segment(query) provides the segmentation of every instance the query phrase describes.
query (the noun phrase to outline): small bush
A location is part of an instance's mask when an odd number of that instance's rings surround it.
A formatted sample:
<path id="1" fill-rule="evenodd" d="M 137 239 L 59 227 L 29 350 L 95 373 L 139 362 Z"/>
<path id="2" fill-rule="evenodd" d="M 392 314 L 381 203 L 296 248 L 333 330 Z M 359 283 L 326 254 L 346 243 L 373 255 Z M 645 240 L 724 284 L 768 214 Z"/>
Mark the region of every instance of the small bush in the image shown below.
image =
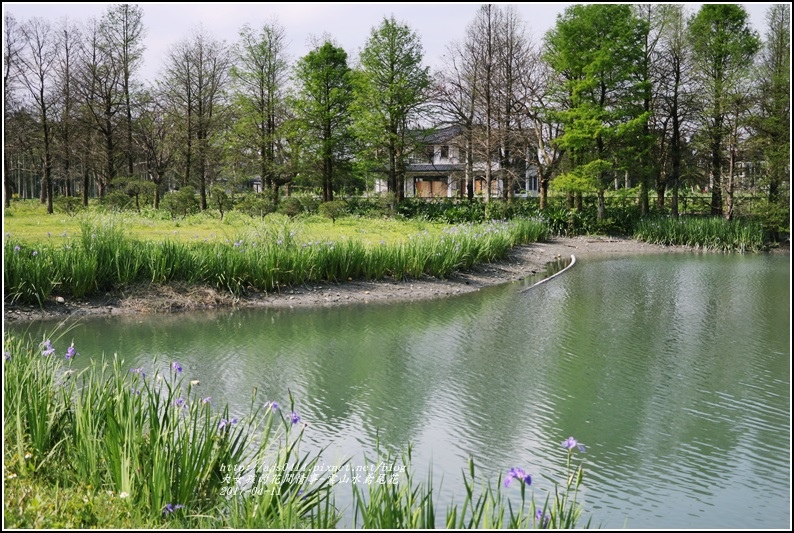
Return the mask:
<path id="1" fill-rule="evenodd" d="M 198 212 L 199 208 L 199 202 L 195 190 L 192 186 L 184 186 L 178 191 L 173 191 L 167 194 L 162 198 L 161 207 L 169 212 L 172 218 L 180 217 L 184 218 L 191 214 Z"/>
<path id="2" fill-rule="evenodd" d="M 73 216 L 82 211 L 83 211 L 84 207 L 80 198 L 69 196 L 59 196 L 55 198 L 54 205 L 56 211 L 64 213 L 70 216 Z"/>
<path id="3" fill-rule="evenodd" d="M 321 203 L 318 209 L 319 214 L 331 219 L 335 223 L 336 219 L 346 215 L 346 202 L 339 200 L 335 200 L 333 201 Z"/>
<path id="4" fill-rule="evenodd" d="M 276 208 L 275 204 L 269 195 L 264 193 L 254 193 L 246 195 L 237 205 L 236 209 L 253 217 L 264 218 L 267 214 L 275 212 Z"/>
<path id="5" fill-rule="evenodd" d="M 296 216 L 304 212 L 304 210 L 301 202 L 298 198 L 294 197 L 287 197 L 280 202 L 277 212 L 285 215 L 291 218 Z"/>

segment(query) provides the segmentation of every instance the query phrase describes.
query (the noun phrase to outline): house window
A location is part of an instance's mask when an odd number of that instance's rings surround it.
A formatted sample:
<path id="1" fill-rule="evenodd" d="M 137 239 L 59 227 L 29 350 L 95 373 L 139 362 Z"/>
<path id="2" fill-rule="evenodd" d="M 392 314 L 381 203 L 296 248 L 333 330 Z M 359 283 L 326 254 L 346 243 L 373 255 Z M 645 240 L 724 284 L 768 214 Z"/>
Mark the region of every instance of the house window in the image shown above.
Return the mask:
<path id="1" fill-rule="evenodd" d="M 425 151 L 425 153 L 428 163 L 433 163 L 434 159 L 434 150 L 432 146 L 428 146 Z"/>
<path id="2" fill-rule="evenodd" d="M 449 146 L 447 145 L 443 145 L 442 144 L 440 153 L 441 159 L 448 159 L 449 157 Z"/>

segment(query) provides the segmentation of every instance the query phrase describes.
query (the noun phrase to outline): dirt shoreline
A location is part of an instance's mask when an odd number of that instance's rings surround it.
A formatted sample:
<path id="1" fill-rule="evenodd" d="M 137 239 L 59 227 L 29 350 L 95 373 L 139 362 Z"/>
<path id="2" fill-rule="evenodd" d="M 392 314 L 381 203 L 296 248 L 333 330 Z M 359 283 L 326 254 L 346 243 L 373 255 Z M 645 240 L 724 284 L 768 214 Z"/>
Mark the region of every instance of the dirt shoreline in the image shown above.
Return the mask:
<path id="1" fill-rule="evenodd" d="M 587 236 L 571 238 L 555 238 L 546 242 L 519 246 L 512 249 L 506 259 L 495 263 L 478 265 L 470 271 L 456 273 L 448 279 L 444 280 L 429 277 L 417 280 L 350 281 L 338 283 L 318 282 L 267 293 L 251 293 L 243 297 L 235 297 L 212 288 L 173 284 L 167 286 L 141 285 L 117 292 L 80 300 L 53 300 L 45 302 L 43 307 L 27 305 L 4 305 L 4 322 L 17 322 L 85 316 L 169 313 L 228 307 L 254 307 L 287 308 L 417 300 L 447 297 L 475 291 L 488 286 L 519 280 L 542 270 L 547 263 L 574 255 L 580 260 L 600 256 L 619 256 L 654 253 L 705 253 L 688 247 L 671 247 L 649 244 L 630 239 Z M 789 249 L 772 252 L 789 254 Z"/>

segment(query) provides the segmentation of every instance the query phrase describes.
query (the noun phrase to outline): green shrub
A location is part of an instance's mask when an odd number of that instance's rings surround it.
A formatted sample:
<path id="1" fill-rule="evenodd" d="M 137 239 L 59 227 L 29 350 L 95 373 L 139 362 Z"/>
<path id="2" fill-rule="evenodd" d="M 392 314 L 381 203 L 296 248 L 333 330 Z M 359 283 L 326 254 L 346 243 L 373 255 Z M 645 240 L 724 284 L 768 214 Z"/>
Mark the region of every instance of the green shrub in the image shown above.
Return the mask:
<path id="1" fill-rule="evenodd" d="M 56 211 L 64 213 L 72 217 L 85 209 L 82 203 L 82 199 L 72 196 L 57 196 L 54 201 L 54 207 Z"/>
<path id="2" fill-rule="evenodd" d="M 291 218 L 296 216 L 304 212 L 304 210 L 301 202 L 298 198 L 290 196 L 291 197 L 284 198 L 279 204 L 277 212 L 285 215 Z"/>
<path id="3" fill-rule="evenodd" d="M 347 214 L 346 203 L 341 200 L 333 200 L 333 201 L 321 203 L 318 208 L 318 213 L 330 219 L 335 223 L 336 219 L 341 217 Z"/>
<path id="4" fill-rule="evenodd" d="M 249 193 L 237 204 L 236 209 L 253 217 L 263 218 L 268 214 L 276 211 L 276 206 L 269 194 L 263 193 Z"/>
<path id="5" fill-rule="evenodd" d="M 196 195 L 195 189 L 191 186 L 183 186 L 180 190 L 170 192 L 164 195 L 161 201 L 161 207 L 169 212 L 172 218 L 180 217 L 184 219 L 189 215 L 198 212 L 199 208 L 199 201 Z"/>

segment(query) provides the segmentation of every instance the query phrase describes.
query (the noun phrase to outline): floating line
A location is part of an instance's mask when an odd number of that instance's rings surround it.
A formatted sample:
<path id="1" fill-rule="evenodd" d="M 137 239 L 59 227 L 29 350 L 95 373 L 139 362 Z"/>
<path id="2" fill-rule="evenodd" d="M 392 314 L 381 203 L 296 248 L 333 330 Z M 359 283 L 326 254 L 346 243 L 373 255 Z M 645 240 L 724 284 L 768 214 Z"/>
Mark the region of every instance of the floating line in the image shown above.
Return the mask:
<path id="1" fill-rule="evenodd" d="M 571 263 L 563 269 L 550 276 L 539 281 L 529 287 L 522 289 L 519 293 L 525 292 L 562 274 L 568 270 L 573 267 L 576 262 L 575 255 L 571 254 Z"/>

